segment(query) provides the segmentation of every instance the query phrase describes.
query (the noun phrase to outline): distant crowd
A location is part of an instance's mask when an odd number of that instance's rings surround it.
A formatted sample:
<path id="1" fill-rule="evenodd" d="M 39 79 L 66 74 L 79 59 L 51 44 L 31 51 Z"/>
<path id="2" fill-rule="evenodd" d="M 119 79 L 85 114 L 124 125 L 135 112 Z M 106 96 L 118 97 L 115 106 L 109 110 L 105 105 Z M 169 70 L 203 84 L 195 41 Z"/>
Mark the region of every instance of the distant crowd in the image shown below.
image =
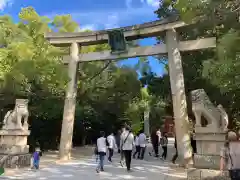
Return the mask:
<path id="1" fill-rule="evenodd" d="M 131 173 L 131 164 L 132 158 L 142 160 L 144 159 L 147 146 L 149 142 L 146 135 L 142 129 L 134 135 L 129 126 L 125 126 L 125 127 L 118 131 L 119 132 L 115 135 L 112 133 L 106 137 L 104 131 L 100 132 L 100 136 L 97 140 L 95 150 L 95 154 L 99 163 L 96 169 L 97 172 L 104 171 L 104 160 L 107 155 L 108 162 L 112 163 L 112 158 L 114 154 L 115 148 L 120 155 L 120 163 L 122 167 L 126 164 L 127 171 Z M 150 139 L 152 146 L 152 151 L 148 152 L 150 156 L 160 157 L 163 161 L 167 159 L 168 151 L 168 136 L 166 132 L 161 133 L 160 129 L 156 127 L 151 133 Z M 174 164 L 178 156 L 177 146 L 177 142 L 175 137 L 175 146 L 176 152 L 172 159 L 172 161 Z M 162 152 L 161 156 L 159 156 L 159 145 L 162 149 Z M 196 149 L 196 145 L 194 145 L 194 140 L 190 143 L 193 145 L 193 149 Z"/>

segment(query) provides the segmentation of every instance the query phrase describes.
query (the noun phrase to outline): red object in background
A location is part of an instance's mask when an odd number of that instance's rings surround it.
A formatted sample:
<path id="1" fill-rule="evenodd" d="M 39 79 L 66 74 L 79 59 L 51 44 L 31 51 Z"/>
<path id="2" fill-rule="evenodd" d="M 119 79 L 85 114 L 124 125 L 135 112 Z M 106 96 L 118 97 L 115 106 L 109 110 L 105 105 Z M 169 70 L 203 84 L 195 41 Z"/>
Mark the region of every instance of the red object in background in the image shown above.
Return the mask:
<path id="1" fill-rule="evenodd" d="M 165 116 L 164 119 L 165 119 L 164 122 L 161 132 L 166 132 L 168 133 L 168 137 L 174 137 L 174 121 L 173 117 L 169 116 Z"/>

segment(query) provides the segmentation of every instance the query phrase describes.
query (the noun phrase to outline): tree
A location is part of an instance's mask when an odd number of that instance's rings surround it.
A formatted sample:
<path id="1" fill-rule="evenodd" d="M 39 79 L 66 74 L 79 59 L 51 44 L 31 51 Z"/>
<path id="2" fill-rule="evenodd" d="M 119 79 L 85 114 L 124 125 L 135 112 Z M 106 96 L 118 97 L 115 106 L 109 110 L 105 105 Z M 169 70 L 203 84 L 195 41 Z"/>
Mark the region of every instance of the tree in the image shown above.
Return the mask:
<path id="1" fill-rule="evenodd" d="M 28 98 L 30 101 L 29 105 L 31 134 L 29 138 L 30 145 L 33 146 L 38 141 L 44 149 L 53 148 L 55 149 L 58 145 L 61 131 L 61 123 L 64 101 L 65 90 L 68 80 L 66 67 L 61 61 L 61 56 L 69 53 L 69 48 L 57 48 L 49 44 L 44 37 L 44 33 L 49 31 L 70 32 L 80 31 L 79 25 L 71 19 L 70 15 L 57 16 L 52 19 L 38 15 L 32 7 L 22 8 L 19 14 L 19 23 L 14 23 L 9 16 L 0 16 L 1 23 L 0 42 L 1 46 L 0 53 L 0 74 L 1 108 L 3 116 L 7 110 L 12 109 L 14 105 L 15 98 Z M 125 118 L 125 113 L 129 107 L 129 103 L 139 96 L 141 86 L 135 69 L 127 67 L 120 67 L 115 63 L 110 61 L 108 62 L 80 63 L 79 71 L 78 92 L 76 112 L 76 121 L 74 129 L 74 144 L 89 143 L 96 138 L 100 130 L 104 130 L 108 133 L 118 128 L 127 121 L 131 121 Z M 81 53 L 100 51 L 110 49 L 106 43 L 102 45 L 96 45 L 82 48 Z M 129 42 L 130 45 L 137 45 L 133 42 Z"/>

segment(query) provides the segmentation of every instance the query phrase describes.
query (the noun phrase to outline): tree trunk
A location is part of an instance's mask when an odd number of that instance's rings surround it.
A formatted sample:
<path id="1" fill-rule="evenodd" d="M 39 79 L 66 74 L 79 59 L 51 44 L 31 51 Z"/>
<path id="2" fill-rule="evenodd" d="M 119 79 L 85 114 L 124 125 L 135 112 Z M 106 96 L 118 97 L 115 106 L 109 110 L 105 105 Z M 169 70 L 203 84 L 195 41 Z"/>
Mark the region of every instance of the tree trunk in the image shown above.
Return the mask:
<path id="1" fill-rule="evenodd" d="M 149 128 L 149 110 L 145 110 L 147 111 L 144 111 L 144 132 L 147 137 L 151 136 L 150 135 Z"/>

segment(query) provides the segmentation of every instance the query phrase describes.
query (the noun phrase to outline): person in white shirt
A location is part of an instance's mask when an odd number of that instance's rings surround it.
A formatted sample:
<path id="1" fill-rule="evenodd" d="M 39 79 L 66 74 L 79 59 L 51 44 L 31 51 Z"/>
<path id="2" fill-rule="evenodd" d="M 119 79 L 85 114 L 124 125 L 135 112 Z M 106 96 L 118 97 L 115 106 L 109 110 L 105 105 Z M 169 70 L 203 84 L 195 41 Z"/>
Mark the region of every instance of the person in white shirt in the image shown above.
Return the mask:
<path id="1" fill-rule="evenodd" d="M 120 138 L 120 158 L 121 156 L 120 160 L 120 164 L 123 168 L 124 162 L 124 153 L 122 148 L 121 139 L 122 135 L 125 131 L 125 126 L 123 129 L 122 127 Z"/>
<path id="2" fill-rule="evenodd" d="M 143 130 L 141 130 L 140 133 L 139 138 L 139 142 L 140 150 L 141 154 L 140 159 L 143 160 L 146 148 L 147 140 L 146 135 L 145 135 Z"/>
<path id="3" fill-rule="evenodd" d="M 133 155 L 134 160 L 136 156 L 137 154 L 137 158 L 140 159 L 140 151 L 139 138 L 139 134 L 138 132 L 135 138 L 135 153 Z"/>
<path id="4" fill-rule="evenodd" d="M 99 174 L 99 171 L 104 171 L 103 166 L 104 168 L 104 159 L 106 155 L 107 146 L 106 145 L 106 141 L 105 134 L 102 130 L 100 133 L 100 138 L 97 139 L 97 149 L 99 157 L 99 163 L 96 170 Z"/>
<path id="5" fill-rule="evenodd" d="M 112 158 L 114 150 L 115 146 L 116 148 L 116 143 L 115 138 L 113 133 L 111 134 L 107 137 L 108 145 L 108 149 L 109 153 L 108 160 L 110 162 L 112 162 Z"/>
<path id="6" fill-rule="evenodd" d="M 161 136 L 161 132 L 159 128 L 156 132 L 157 137 L 158 135 L 159 141 L 157 142 L 160 142 Z"/>
<path id="7" fill-rule="evenodd" d="M 125 158 L 126 165 L 127 169 L 127 171 L 130 171 L 131 165 L 132 152 L 134 143 L 134 136 L 132 132 L 130 131 L 130 127 L 127 126 L 121 136 L 121 145 Z"/>

